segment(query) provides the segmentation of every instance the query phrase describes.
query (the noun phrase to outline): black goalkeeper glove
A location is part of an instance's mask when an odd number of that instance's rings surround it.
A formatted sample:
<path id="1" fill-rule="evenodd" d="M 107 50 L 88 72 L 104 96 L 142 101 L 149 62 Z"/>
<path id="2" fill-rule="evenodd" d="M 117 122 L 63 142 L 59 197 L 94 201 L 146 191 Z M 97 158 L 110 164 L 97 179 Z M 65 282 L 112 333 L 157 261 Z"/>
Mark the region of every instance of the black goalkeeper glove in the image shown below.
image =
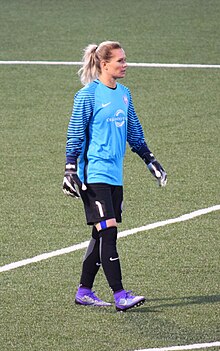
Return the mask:
<path id="1" fill-rule="evenodd" d="M 159 186 L 161 187 L 165 187 L 167 182 L 167 174 L 163 168 L 160 164 L 155 158 L 153 154 L 149 151 L 150 152 L 145 152 L 142 156 L 142 157 L 148 168 L 152 174 L 157 180 Z"/>
<path id="2" fill-rule="evenodd" d="M 167 175 L 164 169 L 163 168 L 155 158 L 153 154 L 148 147 L 146 143 L 147 142 L 144 142 L 139 149 L 137 149 L 133 148 L 132 151 L 136 152 L 143 160 L 146 164 L 148 168 L 152 174 L 157 180 L 160 187 L 165 187 L 167 182 Z"/>
<path id="3" fill-rule="evenodd" d="M 167 182 L 167 175 L 165 171 L 162 166 L 161 166 L 157 160 L 153 160 L 155 161 L 150 162 L 147 166 L 150 171 L 155 178 L 156 178 L 158 183 L 160 187 L 165 187 Z"/>
<path id="4" fill-rule="evenodd" d="M 86 186 L 80 180 L 77 174 L 77 166 L 74 164 L 67 164 L 65 170 L 65 172 L 63 182 L 63 190 L 64 194 L 74 197 L 79 198 L 80 196 L 80 194 L 79 189 L 86 190 Z"/>

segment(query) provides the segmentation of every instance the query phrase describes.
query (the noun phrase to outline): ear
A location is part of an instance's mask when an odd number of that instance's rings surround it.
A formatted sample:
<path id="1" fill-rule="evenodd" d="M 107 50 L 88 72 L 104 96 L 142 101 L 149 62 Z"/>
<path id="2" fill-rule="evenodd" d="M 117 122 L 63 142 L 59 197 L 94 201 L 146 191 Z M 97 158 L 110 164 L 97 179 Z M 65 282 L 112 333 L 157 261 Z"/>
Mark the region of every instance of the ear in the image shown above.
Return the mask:
<path id="1" fill-rule="evenodd" d="M 108 68 L 107 69 L 108 62 L 104 60 L 101 60 L 100 62 L 101 70 L 107 70 Z"/>

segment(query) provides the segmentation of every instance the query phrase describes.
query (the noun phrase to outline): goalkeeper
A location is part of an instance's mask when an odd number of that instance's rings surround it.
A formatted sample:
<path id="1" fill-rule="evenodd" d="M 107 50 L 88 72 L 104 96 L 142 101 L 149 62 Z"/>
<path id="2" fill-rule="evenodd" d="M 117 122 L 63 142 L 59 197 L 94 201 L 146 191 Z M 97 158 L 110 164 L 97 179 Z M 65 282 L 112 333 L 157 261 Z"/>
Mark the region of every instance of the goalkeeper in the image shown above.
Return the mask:
<path id="1" fill-rule="evenodd" d="M 84 257 L 80 282 L 75 298 L 75 302 L 80 305 L 110 306 L 111 304 L 100 299 L 92 290 L 93 285 L 97 272 L 102 264 L 107 281 L 113 293 L 116 310 L 123 311 L 144 303 L 146 297 L 133 295 L 130 291 L 126 291 L 123 286 L 120 261 L 117 249 L 117 223 L 121 223 L 121 217 L 123 197 L 123 163 L 127 141 L 132 151 L 141 157 L 161 187 L 166 186 L 167 174 L 149 149 L 145 140 L 143 130 L 133 106 L 131 94 L 128 88 L 116 81 L 125 76 L 127 67 L 125 52 L 118 42 L 107 41 L 98 45 L 92 44 L 84 49 L 83 65 L 79 72 L 84 87 L 77 92 L 74 98 L 73 108 L 67 132 L 66 155 L 66 164 L 63 185 L 63 193 L 77 198 L 81 197 L 84 205 L 87 224 L 91 225 L 92 233 L 91 240 Z"/>

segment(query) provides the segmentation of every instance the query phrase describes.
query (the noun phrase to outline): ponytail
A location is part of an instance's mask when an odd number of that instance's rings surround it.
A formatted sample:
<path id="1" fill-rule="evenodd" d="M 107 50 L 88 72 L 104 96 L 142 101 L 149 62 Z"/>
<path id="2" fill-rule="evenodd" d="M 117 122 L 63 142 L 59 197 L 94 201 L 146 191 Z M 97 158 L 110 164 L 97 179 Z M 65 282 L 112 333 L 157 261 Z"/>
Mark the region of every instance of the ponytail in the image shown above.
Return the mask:
<path id="1" fill-rule="evenodd" d="M 85 85 L 97 79 L 101 71 L 100 61 L 103 60 L 109 61 L 111 59 L 112 55 L 112 50 L 116 49 L 120 49 L 122 48 L 119 42 L 108 41 L 104 41 L 106 42 L 102 42 L 98 47 L 96 44 L 91 44 L 87 46 L 84 50 L 83 61 L 83 65 L 78 72 L 81 81 L 83 85 Z"/>
<path id="2" fill-rule="evenodd" d="M 83 65 L 78 72 L 81 81 L 83 85 L 85 85 L 96 79 L 98 76 L 97 64 L 99 66 L 97 57 L 96 56 L 96 50 L 98 47 L 98 46 L 94 44 L 90 44 L 84 49 L 83 64 Z"/>

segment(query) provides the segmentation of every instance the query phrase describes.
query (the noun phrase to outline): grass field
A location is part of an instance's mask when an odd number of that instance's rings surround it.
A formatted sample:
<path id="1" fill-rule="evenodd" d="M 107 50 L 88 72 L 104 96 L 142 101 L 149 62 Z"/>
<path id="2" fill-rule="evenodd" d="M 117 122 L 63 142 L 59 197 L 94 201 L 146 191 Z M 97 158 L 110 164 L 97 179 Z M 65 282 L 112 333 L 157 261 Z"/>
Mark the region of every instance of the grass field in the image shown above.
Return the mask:
<path id="1" fill-rule="evenodd" d="M 1 351 L 131 351 L 143 349 L 206 343 L 220 341 L 219 244 L 219 210 L 191 220 L 145 231 L 118 240 L 125 288 L 148 297 L 148 303 L 124 314 L 116 313 L 114 307 L 101 309 L 76 307 L 73 302 L 81 271 L 81 265 L 84 249 L 23 267 L 0 273 L 1 328 L 0 347 Z M 72 107 L 73 95 L 80 87 L 76 66 L 0 65 L 1 126 L 0 131 L 0 188 L 1 196 L 0 213 L 1 266 L 89 240 L 91 230 L 86 226 L 82 203 L 64 196 L 61 189 L 64 168 L 66 131 Z M 125 49 L 128 62 L 186 63 L 219 64 L 220 44 L 220 4 L 218 0 L 123 0 L 119 1 L 95 0 L 41 0 L 0 0 L 0 60 L 80 61 L 83 48 L 90 43 L 98 43 L 106 39 L 119 40 Z M 123 81 L 131 90 L 135 107 L 144 129 L 148 144 L 168 173 L 167 188 L 159 189 L 141 160 L 128 149 L 125 159 L 124 176 L 125 209 L 119 231 L 135 228 L 220 204 L 219 167 L 220 69 L 185 69 L 143 68 L 131 67 Z M 94 289 L 103 299 L 114 302 L 102 272 L 97 277 Z M 210 351 L 217 351 L 219 347 L 211 347 Z"/>

